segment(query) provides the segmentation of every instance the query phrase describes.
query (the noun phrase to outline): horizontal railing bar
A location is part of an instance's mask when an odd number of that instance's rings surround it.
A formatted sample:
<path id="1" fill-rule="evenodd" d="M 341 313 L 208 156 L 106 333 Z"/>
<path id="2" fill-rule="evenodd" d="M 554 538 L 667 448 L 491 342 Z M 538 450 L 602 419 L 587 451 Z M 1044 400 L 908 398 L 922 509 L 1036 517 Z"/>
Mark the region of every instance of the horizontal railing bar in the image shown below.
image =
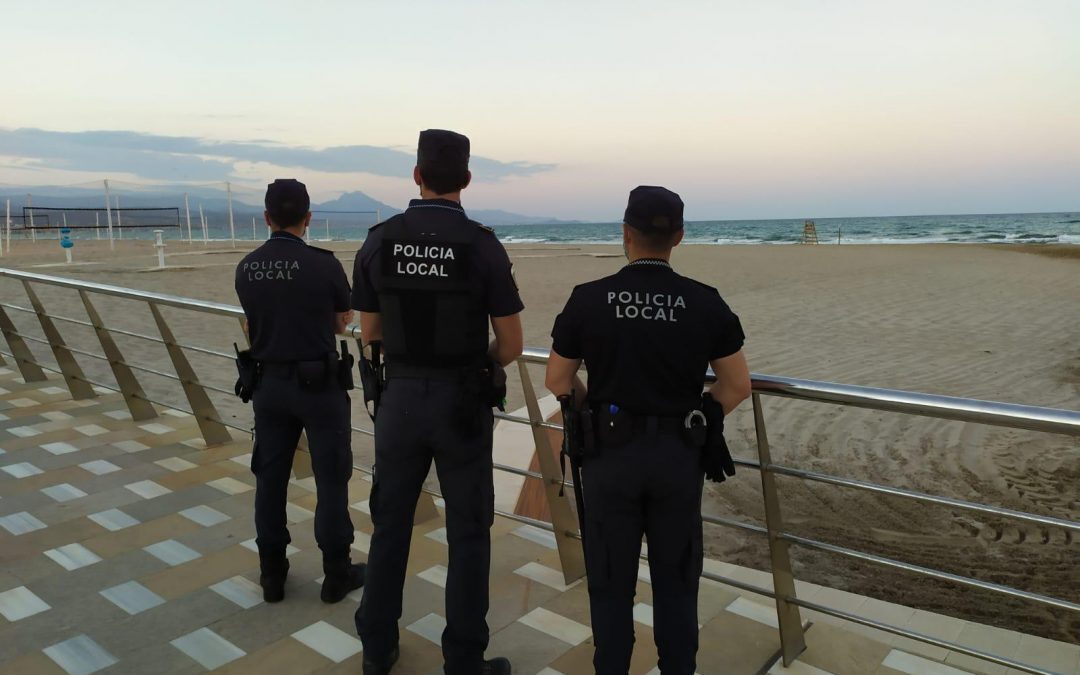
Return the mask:
<path id="1" fill-rule="evenodd" d="M 1080 532 L 1080 523 L 1048 516 L 1040 515 L 940 496 L 933 495 L 846 478 L 775 465 L 769 465 L 768 470 L 774 473 L 819 482 L 899 497 L 1013 519 Z"/>
<path id="2" fill-rule="evenodd" d="M 753 391 L 761 394 L 933 417 L 1076 436 L 1080 436 L 1080 412 L 1067 410 L 936 395 L 905 391 L 756 374 L 752 374 Z M 520 359 L 529 364 L 547 364 L 549 350 L 527 347 Z M 715 382 L 715 375 L 709 370 L 706 375 L 706 382 Z"/>
<path id="3" fill-rule="evenodd" d="M 19 312 L 31 314 L 36 314 L 36 311 L 34 309 L 18 305 L 7 303 L 0 303 L 0 307 L 13 310 Z"/>
<path id="4" fill-rule="evenodd" d="M 374 437 L 374 433 L 373 431 L 357 427 L 351 426 L 351 430 L 358 433 L 372 437 Z"/>
<path id="5" fill-rule="evenodd" d="M 860 560 L 941 580 L 963 585 L 1075 612 L 1080 612 L 1080 605 L 1061 599 L 1034 593 L 994 583 L 971 578 L 859 551 L 783 532 L 778 535 L 780 539 L 806 547 Z"/>
<path id="6" fill-rule="evenodd" d="M 749 531 L 757 534 L 768 535 L 767 529 L 762 526 L 714 515 L 702 514 L 702 520 L 707 523 Z"/>
<path id="7" fill-rule="evenodd" d="M 990 662 L 1037 675 L 1054 675 L 1053 671 L 1046 671 L 1030 665 L 985 652 L 979 651 L 955 642 L 937 638 L 833 608 L 797 598 L 784 596 L 784 600 L 807 609 L 896 635 L 904 637 Z"/>
<path id="8" fill-rule="evenodd" d="M 493 463 L 493 468 L 499 470 L 509 473 L 518 475 L 529 478 L 540 480 L 545 480 L 545 477 L 541 473 L 518 468 L 498 463 Z"/>
<path id="9" fill-rule="evenodd" d="M 83 290 L 109 296 L 154 303 L 161 305 L 238 318 L 243 317 L 243 310 L 236 306 L 153 292 L 126 288 L 112 285 L 40 274 L 36 273 L 0 268 L 0 276 L 79 290 Z"/>
<path id="10" fill-rule="evenodd" d="M 702 578 L 721 583 L 743 590 L 774 599 L 776 598 L 776 594 L 768 589 L 727 577 L 709 572 L 703 571 L 700 578 Z M 647 560 L 647 555 L 641 554 L 641 559 Z"/>

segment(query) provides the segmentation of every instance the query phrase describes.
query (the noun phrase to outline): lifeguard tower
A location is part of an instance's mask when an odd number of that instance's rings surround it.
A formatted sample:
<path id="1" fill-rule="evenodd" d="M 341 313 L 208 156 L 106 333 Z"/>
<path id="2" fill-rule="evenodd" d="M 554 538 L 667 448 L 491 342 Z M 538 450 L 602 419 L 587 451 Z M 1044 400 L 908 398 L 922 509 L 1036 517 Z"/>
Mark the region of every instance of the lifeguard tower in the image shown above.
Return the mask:
<path id="1" fill-rule="evenodd" d="M 804 220 L 804 226 L 803 235 L 801 243 L 804 244 L 819 244 L 815 224 L 813 220 Z"/>

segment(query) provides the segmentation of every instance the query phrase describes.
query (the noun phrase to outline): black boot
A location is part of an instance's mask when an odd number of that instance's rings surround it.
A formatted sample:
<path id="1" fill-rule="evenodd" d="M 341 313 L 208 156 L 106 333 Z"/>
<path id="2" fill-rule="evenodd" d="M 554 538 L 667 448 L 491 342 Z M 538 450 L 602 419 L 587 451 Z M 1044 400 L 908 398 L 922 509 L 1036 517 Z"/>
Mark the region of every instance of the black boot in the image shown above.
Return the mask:
<path id="1" fill-rule="evenodd" d="M 260 584 L 263 589 L 264 602 L 271 603 L 280 602 L 284 597 L 284 586 L 290 565 L 284 551 L 279 553 L 267 554 L 260 553 Z"/>
<path id="2" fill-rule="evenodd" d="M 399 646 L 395 645 L 392 650 L 385 659 L 378 660 L 370 659 L 366 653 L 363 660 L 363 675 L 389 675 L 393 666 L 399 658 L 400 654 Z"/>
<path id="3" fill-rule="evenodd" d="M 325 575 L 321 591 L 321 600 L 326 603 L 335 603 L 340 601 L 351 591 L 363 587 L 366 565 L 362 564 L 352 564 L 350 558 L 347 556 L 343 558 L 324 559 L 323 568 Z"/>
<path id="4" fill-rule="evenodd" d="M 510 661 L 504 657 L 497 657 L 492 659 L 486 660 L 481 664 L 480 675 L 511 675 L 512 671 Z"/>

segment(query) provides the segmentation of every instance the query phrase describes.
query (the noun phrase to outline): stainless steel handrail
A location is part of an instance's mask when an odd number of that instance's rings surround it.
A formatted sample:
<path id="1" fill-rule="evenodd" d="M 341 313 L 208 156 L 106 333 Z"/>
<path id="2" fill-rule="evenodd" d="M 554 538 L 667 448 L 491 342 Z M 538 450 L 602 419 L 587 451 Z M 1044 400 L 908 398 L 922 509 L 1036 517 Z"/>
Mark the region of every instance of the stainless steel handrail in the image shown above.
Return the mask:
<path id="1" fill-rule="evenodd" d="M 1080 412 L 886 389 L 754 374 L 755 412 L 758 425 L 757 394 L 1051 433 L 1080 436 Z M 0 277 L 146 302 L 158 317 L 161 338 L 61 316 L 8 303 L 0 303 L 0 307 L 37 315 L 44 329 L 49 318 L 164 344 L 173 351 L 174 365 L 188 374 L 183 376 L 132 364 L 121 365 L 206 390 L 228 394 L 228 390 L 200 383 L 182 356 L 174 353 L 182 349 L 229 359 L 232 355 L 200 346 L 178 344 L 163 325 L 156 306 L 164 306 L 242 319 L 244 310 L 237 306 L 65 278 L 0 268 Z M 703 513 L 704 522 L 769 536 L 771 550 L 775 542 L 784 542 L 1041 603 L 1070 611 L 1080 611 L 1078 604 L 805 538 L 784 530 L 770 520 L 768 527 Z M 760 462 L 738 459 L 738 465 L 758 469 L 763 476 L 780 475 L 979 512 L 1072 531 L 1080 530 L 1079 522 L 985 505 L 777 465 L 763 453 Z M 785 592 L 773 592 L 705 572 L 704 576 L 777 599 L 778 606 L 799 606 L 1036 674 L 1040 669 L 845 612 L 800 600 Z M 91 385 L 125 393 L 128 397 L 190 413 L 198 419 L 246 432 L 246 428 L 221 420 L 218 414 L 202 414 L 135 394 L 71 373 L 72 362 L 60 363 L 60 370 L 31 359 L 24 346 L 19 354 L 0 351 L 20 361 Z M 562 425 L 538 418 L 532 408 L 529 418 L 498 412 L 496 418 L 541 429 L 562 430 Z M 52 346 L 59 360 L 59 350 L 116 363 L 116 359 L 6 330 L 17 338 Z M 556 485 L 572 487 L 567 481 L 541 473 L 496 463 L 496 469 Z M 554 532 L 556 537 L 581 535 L 529 517 L 499 511 L 499 515 Z M 549 351 L 527 347 L 519 361 L 525 364 L 547 364 Z M 356 465 L 354 469 L 371 474 L 372 468 Z M 353 427 L 356 432 L 372 435 L 370 430 Z M 351 326 L 350 333 L 359 338 L 359 328 Z M 759 453 L 764 429 L 759 427 Z M 716 381 L 710 371 L 706 381 Z M 784 661 L 790 658 L 785 644 Z M 781 638 L 785 633 L 781 616 Z M 522 367 L 523 383 L 528 379 Z"/>

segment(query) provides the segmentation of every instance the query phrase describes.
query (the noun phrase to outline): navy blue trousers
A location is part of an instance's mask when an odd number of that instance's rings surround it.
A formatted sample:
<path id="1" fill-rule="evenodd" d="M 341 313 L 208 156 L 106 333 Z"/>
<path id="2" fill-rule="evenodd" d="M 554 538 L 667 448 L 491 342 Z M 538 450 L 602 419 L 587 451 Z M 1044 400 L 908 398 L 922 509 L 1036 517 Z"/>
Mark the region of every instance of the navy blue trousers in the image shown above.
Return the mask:
<path id="1" fill-rule="evenodd" d="M 445 595 L 446 627 L 441 638 L 446 674 L 476 675 L 490 638 L 487 622 L 490 557 L 490 530 L 494 516 L 494 500 L 492 456 L 492 411 L 478 402 L 464 406 L 464 413 L 474 410 L 479 423 L 473 426 L 479 433 L 466 436 L 459 427 L 466 395 L 455 381 L 423 378 L 392 378 L 384 391 L 375 427 L 375 475 L 369 504 L 374 527 L 369 552 L 363 598 L 354 620 L 366 654 L 377 660 L 384 659 L 397 643 L 403 591 L 416 503 L 433 460 L 445 502 L 449 561 Z"/>
<path id="2" fill-rule="evenodd" d="M 254 393 L 255 441 L 250 468 L 257 478 L 255 505 L 256 542 L 261 555 L 278 555 L 291 541 L 286 518 L 287 492 L 295 450 L 302 431 L 306 431 L 317 492 L 317 504 L 315 518 L 315 537 L 325 559 L 347 557 L 355 534 L 348 510 L 348 484 L 352 471 L 350 401 L 346 392 L 333 385 L 319 392 L 302 390 L 295 378 L 264 374 Z"/>
<path id="3" fill-rule="evenodd" d="M 703 561 L 701 505 L 703 481 L 699 450 L 686 445 L 677 435 L 641 435 L 620 448 L 602 448 L 598 456 L 586 458 L 583 469 L 588 587 L 595 647 L 594 666 L 597 675 L 625 675 L 629 669 L 634 640 L 633 608 L 639 569 L 642 535 L 646 536 L 654 606 L 654 635 L 659 657 L 659 670 L 665 675 L 690 675 L 695 671 L 698 645 L 697 596 Z"/>

